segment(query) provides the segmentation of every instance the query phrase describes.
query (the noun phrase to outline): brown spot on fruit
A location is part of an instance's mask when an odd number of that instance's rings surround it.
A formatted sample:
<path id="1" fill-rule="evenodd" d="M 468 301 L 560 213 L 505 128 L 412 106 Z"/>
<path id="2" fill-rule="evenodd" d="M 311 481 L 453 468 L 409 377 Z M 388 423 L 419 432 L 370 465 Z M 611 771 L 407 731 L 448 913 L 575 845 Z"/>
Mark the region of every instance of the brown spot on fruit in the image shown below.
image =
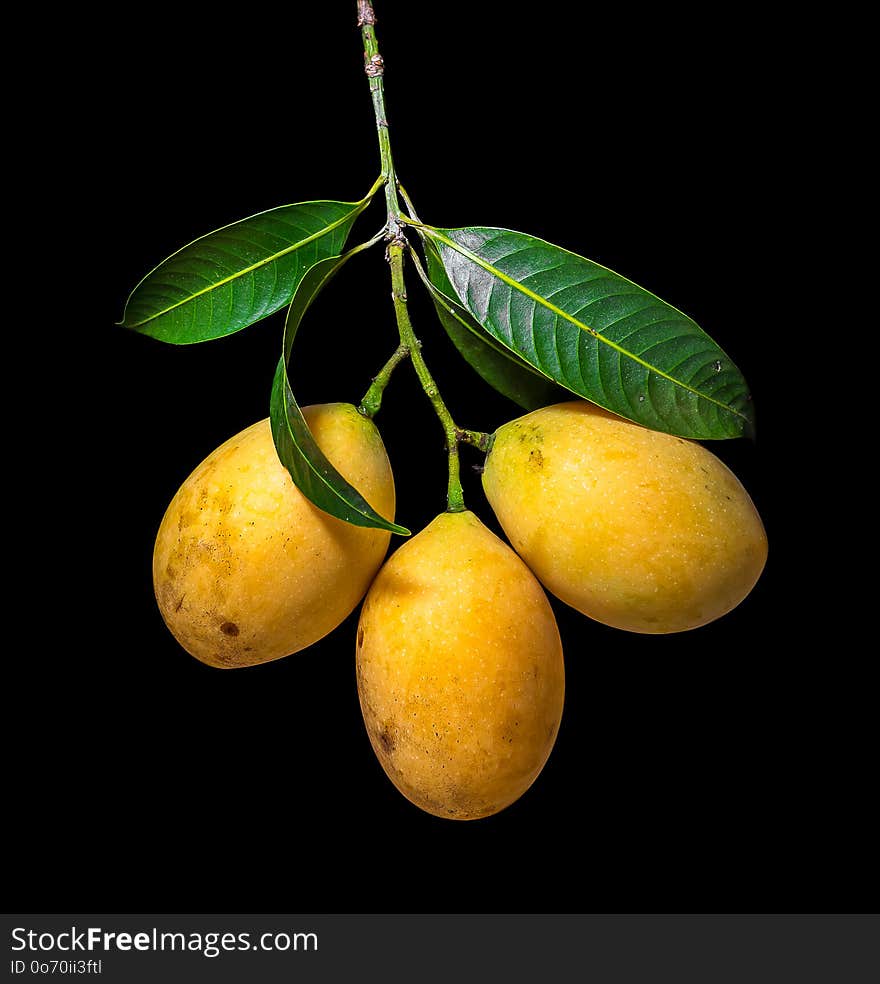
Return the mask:
<path id="1" fill-rule="evenodd" d="M 362 648 L 364 641 L 364 628 L 360 627 L 357 634 L 357 646 L 359 649 Z"/>
<path id="2" fill-rule="evenodd" d="M 538 469 L 543 468 L 544 460 L 541 450 L 537 449 L 530 450 L 529 459 L 529 464 Z"/>
<path id="3" fill-rule="evenodd" d="M 379 742 L 383 749 L 387 754 L 391 754 L 395 748 L 395 743 L 394 738 L 390 730 L 388 725 L 385 725 L 379 735 Z"/>
<path id="4" fill-rule="evenodd" d="M 760 574 L 767 543 L 760 519 L 747 493 L 727 467 L 702 445 L 615 418 L 599 408 L 575 401 L 544 408 L 500 428 L 482 479 L 486 495 L 507 538 L 547 590 L 573 608 L 605 624 L 632 632 L 663 634 L 693 629 L 731 610 L 748 593 Z M 531 421 L 543 421 L 545 461 L 539 474 L 529 447 L 518 443 L 516 427 L 523 428 Z M 565 529 L 564 537 L 547 533 L 551 516 L 556 529 Z M 749 557 L 743 547 L 747 542 L 756 551 Z"/>
<path id="5" fill-rule="evenodd" d="M 295 487 L 275 452 L 269 419 L 264 419 L 216 449 L 181 486 L 164 515 L 153 551 L 153 579 L 160 610 L 174 635 L 193 656 L 211 665 L 222 650 L 224 665 L 240 666 L 266 662 L 297 652 L 327 635 L 361 600 L 383 560 L 391 534 L 348 525 L 317 510 Z M 382 515 L 393 516 L 394 490 L 390 467 L 375 425 L 341 403 L 307 409 L 306 417 L 320 447 Z M 280 550 L 286 539 L 290 550 Z"/>

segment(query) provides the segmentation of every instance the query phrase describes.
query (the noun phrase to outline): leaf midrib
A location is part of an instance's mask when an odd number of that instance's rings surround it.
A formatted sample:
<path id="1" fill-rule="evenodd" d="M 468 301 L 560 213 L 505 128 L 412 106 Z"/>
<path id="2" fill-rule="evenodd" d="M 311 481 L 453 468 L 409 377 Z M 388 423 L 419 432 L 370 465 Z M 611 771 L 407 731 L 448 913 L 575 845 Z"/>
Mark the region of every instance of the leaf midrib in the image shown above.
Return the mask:
<path id="1" fill-rule="evenodd" d="M 139 328 L 204 295 L 220 288 L 320 238 L 328 234 L 350 219 L 353 213 L 363 209 L 362 203 L 356 203 L 352 211 L 324 228 L 300 241 L 257 262 L 221 280 L 211 284 L 156 313 L 140 321 L 131 323 L 127 326 L 133 329 Z"/>
<path id="2" fill-rule="evenodd" d="M 499 342 L 490 333 L 481 334 L 475 331 L 455 310 L 456 303 L 434 284 L 429 282 L 435 302 L 443 306 L 446 313 L 464 327 L 470 335 L 476 338 L 492 350 L 510 359 L 513 364 L 527 371 L 538 379 L 548 380 L 547 376 Z"/>
<path id="3" fill-rule="evenodd" d="M 471 250 L 449 238 L 435 228 L 422 224 L 418 226 L 430 236 L 444 243 L 450 248 L 471 260 L 484 270 L 565 320 L 579 328 L 656 375 L 737 417 L 748 423 L 748 419 L 745 414 L 671 376 L 605 336 L 597 330 L 585 324 L 481 258 Z"/>

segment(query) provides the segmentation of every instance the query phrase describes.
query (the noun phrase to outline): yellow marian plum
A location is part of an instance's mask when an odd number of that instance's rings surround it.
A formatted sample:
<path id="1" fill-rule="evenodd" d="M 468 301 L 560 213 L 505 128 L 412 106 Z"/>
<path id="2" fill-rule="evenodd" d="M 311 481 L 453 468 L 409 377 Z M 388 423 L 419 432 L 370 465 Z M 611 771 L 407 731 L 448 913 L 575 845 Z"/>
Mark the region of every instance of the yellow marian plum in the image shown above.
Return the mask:
<path id="1" fill-rule="evenodd" d="M 185 650 L 203 662 L 222 668 L 246 666 L 278 659 L 311 645 L 335 628 L 358 605 L 386 554 L 390 533 L 355 526 L 326 514 L 303 496 L 277 456 L 267 418 L 242 431 L 208 456 L 185 481 L 168 507 L 157 536 L 153 559 L 154 590 L 165 623 Z M 393 521 L 395 498 L 393 476 L 381 437 L 374 424 L 348 403 L 332 403 L 304 408 L 303 413 L 319 446 L 339 472 L 362 493 L 376 511 Z"/>
<path id="2" fill-rule="evenodd" d="M 641 427 L 585 402 L 569 402 L 541 409 L 499 427 L 482 476 L 485 493 L 512 545 L 550 592 L 591 618 L 614 627 L 641 633 L 667 633 L 697 628 L 729 612 L 743 600 L 758 580 L 768 553 L 763 524 L 746 490 L 719 459 L 700 444 Z"/>
<path id="3" fill-rule="evenodd" d="M 519 798 L 537 778 L 554 744 L 563 710 L 564 672 L 561 642 L 552 609 L 539 583 L 517 555 L 468 511 L 442 514 L 392 555 L 372 584 L 361 613 L 357 641 L 357 677 L 360 702 L 371 744 L 384 770 L 401 793 L 421 809 L 446 819 L 476 819 L 496 813 Z"/>

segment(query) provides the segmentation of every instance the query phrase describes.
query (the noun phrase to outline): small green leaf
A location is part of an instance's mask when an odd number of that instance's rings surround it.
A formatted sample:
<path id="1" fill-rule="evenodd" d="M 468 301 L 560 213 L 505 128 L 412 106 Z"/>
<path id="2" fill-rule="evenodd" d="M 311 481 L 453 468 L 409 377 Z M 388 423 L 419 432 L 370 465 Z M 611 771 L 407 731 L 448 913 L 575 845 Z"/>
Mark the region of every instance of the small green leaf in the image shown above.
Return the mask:
<path id="1" fill-rule="evenodd" d="M 657 430 L 695 439 L 738 437 L 752 430 L 754 418 L 746 381 L 727 354 L 689 317 L 634 283 L 596 263 L 527 234 L 489 227 L 440 229 L 419 225 L 420 230 L 436 241 L 447 276 L 463 306 L 487 332 L 541 372 L 573 392 L 617 414 Z"/>
<path id="2" fill-rule="evenodd" d="M 278 207 L 244 219 L 199 238 L 161 263 L 138 284 L 128 299 L 120 325 L 169 343 L 186 344 L 207 341 L 234 333 L 270 315 L 288 303 L 306 271 L 319 260 L 341 253 L 353 222 L 372 197 L 372 192 L 361 202 L 316 201 Z"/>
<path id="3" fill-rule="evenodd" d="M 498 342 L 479 325 L 461 305 L 447 276 L 436 248 L 430 240 L 425 240 L 428 277 L 433 288 L 431 294 L 440 321 L 457 350 L 473 369 L 494 389 L 527 411 L 569 399 L 571 395 Z"/>
<path id="4" fill-rule="evenodd" d="M 341 267 L 359 249 L 355 249 L 342 256 L 333 256 L 320 261 L 308 270 L 299 285 L 289 308 L 285 325 L 282 355 L 275 374 L 270 401 L 270 416 L 273 438 L 279 458 L 289 472 L 295 484 L 310 501 L 329 514 L 357 526 L 386 530 L 408 536 L 410 531 L 386 519 L 377 513 L 362 495 L 333 466 L 318 446 L 294 397 L 287 372 L 292 347 L 300 322 L 314 299 Z"/>

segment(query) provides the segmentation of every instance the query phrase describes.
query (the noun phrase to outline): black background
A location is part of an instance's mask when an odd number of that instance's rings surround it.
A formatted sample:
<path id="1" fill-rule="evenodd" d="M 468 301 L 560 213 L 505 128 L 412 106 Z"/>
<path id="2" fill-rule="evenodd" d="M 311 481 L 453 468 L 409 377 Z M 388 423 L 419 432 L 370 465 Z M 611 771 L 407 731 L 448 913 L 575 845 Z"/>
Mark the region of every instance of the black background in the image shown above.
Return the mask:
<path id="1" fill-rule="evenodd" d="M 287 15 L 254 8 L 207 26 L 160 8 L 99 44 L 79 22 L 70 69 L 57 75 L 52 121 L 54 165 L 63 193 L 64 276 L 46 315 L 53 345 L 34 331 L 33 389 L 19 427 L 44 449 L 25 503 L 43 532 L 23 555 L 32 640 L 8 668 L 8 889 L 15 908 L 183 911 L 694 911 L 855 910 L 877 905 L 867 864 L 870 694 L 860 658 L 836 634 L 815 571 L 813 506 L 802 497 L 803 465 L 790 440 L 789 360 L 771 272 L 787 241 L 779 213 L 787 179 L 780 130 L 788 93 L 772 64 L 770 35 L 733 23 L 546 2 L 515 16 L 503 2 L 378 5 L 397 170 L 424 219 L 439 225 L 494 224 L 529 232 L 610 266 L 689 313 L 727 350 L 749 378 L 758 412 L 758 439 L 712 445 L 750 490 L 768 529 L 771 559 L 757 588 L 735 612 L 706 628 L 670 637 L 642 637 L 607 629 L 554 602 L 566 653 L 567 705 L 557 746 L 538 782 L 520 801 L 494 818 L 462 825 L 424 815 L 397 794 L 374 759 L 360 718 L 353 669 L 355 615 L 310 650 L 262 667 L 225 673 L 203 666 L 177 647 L 154 607 L 150 577 L 152 542 L 166 504 L 193 466 L 230 436 L 264 415 L 280 344 L 280 316 L 207 346 L 167 347 L 114 326 L 130 288 L 164 256 L 209 230 L 278 204 L 318 198 L 358 199 L 379 172 L 374 126 L 351 2 L 291 6 Z M 300 332 L 292 375 L 300 403 L 358 399 L 396 341 L 381 249 L 352 262 L 314 306 Z M 445 462 L 440 431 L 410 372 L 401 369 L 388 390 L 379 422 L 396 473 L 399 520 L 417 531 L 444 507 Z M 519 413 L 458 360 L 413 281 L 412 308 L 425 353 L 459 422 L 487 431 Z M 467 502 L 497 530 L 476 476 L 467 469 Z M 370 236 L 383 222 L 377 207 L 360 220 L 351 243 Z"/>

